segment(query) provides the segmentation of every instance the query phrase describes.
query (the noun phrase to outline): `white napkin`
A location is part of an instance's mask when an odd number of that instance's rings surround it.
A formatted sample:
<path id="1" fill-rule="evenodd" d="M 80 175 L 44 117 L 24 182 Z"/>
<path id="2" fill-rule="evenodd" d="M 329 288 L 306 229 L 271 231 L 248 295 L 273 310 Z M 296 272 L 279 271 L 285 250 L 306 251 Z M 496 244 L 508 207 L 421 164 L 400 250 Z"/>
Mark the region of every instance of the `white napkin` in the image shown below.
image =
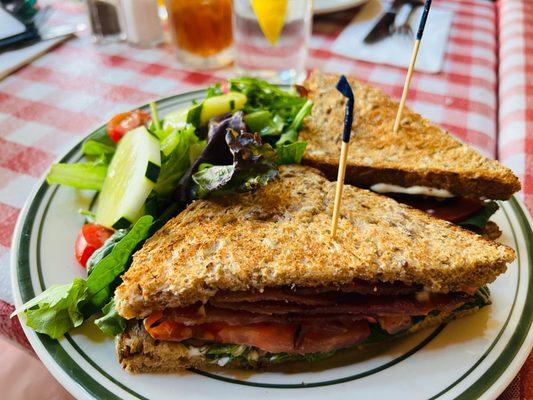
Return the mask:
<path id="1" fill-rule="evenodd" d="M 396 34 L 385 38 L 373 44 L 367 44 L 362 41 L 373 27 L 389 5 L 389 3 L 381 4 L 379 0 L 370 0 L 361 10 L 347 27 L 333 43 L 331 51 L 341 55 L 365 61 L 403 67 L 408 67 L 410 60 L 414 41 L 414 37 L 409 37 Z M 416 64 L 415 70 L 425 72 L 436 73 L 442 70 L 447 41 L 453 18 L 453 13 L 447 10 L 432 7 L 429 13 Z M 411 27 L 415 35 L 418 27 L 423 7 L 419 7 L 411 19 Z"/>
<path id="2" fill-rule="evenodd" d="M 37 43 L 20 49 L 8 51 L 0 54 L 0 81 L 16 70 L 38 58 L 48 52 L 49 50 L 72 37 L 72 35 L 70 35 L 43 41 Z"/>
<path id="3" fill-rule="evenodd" d="M 19 68 L 31 62 L 44 54 L 54 47 L 66 40 L 72 37 L 72 35 L 68 35 L 52 39 L 40 41 L 32 45 L 0 53 L 0 81 Z M 15 19 L 2 8 L 0 6 L 0 37 L 7 37 L 24 32 L 25 28 L 22 23 Z"/>

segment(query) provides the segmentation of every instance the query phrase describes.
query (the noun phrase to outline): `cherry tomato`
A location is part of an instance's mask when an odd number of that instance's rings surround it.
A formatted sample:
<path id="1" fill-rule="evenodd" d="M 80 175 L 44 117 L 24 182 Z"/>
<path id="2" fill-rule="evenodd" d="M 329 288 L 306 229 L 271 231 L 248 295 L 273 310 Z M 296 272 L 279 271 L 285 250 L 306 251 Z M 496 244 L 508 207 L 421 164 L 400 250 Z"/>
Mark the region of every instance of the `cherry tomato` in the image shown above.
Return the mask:
<path id="1" fill-rule="evenodd" d="M 79 263 L 85 268 L 87 261 L 94 252 L 103 245 L 106 240 L 113 234 L 113 230 L 107 228 L 96 224 L 85 224 L 81 229 L 75 243 L 75 256 Z"/>
<path id="2" fill-rule="evenodd" d="M 142 110 L 135 110 L 130 112 L 122 113 L 116 115 L 108 122 L 107 127 L 107 131 L 109 136 L 114 142 L 118 142 L 122 137 L 125 133 L 133 129 L 142 125 L 146 124 L 151 118 L 149 114 Z"/>

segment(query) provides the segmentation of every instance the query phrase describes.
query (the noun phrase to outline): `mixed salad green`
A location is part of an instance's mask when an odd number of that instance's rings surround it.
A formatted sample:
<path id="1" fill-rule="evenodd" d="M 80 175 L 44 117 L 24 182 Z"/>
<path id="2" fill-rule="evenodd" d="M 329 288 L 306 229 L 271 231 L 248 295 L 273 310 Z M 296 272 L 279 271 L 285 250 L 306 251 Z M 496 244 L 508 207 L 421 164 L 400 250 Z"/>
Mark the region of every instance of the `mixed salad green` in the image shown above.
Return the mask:
<path id="1" fill-rule="evenodd" d="M 57 339 L 96 313 L 99 317 L 94 322 L 104 332 L 114 336 L 125 329 L 125 320 L 115 312 L 113 293 L 121 281 L 120 277 L 129 267 L 133 253 L 163 224 L 182 210 L 194 199 L 254 190 L 278 176 L 278 164 L 300 163 L 307 144 L 297 138 L 304 119 L 311 111 L 312 103 L 292 90 L 285 90 L 252 77 L 228 80 L 228 91 L 224 93 L 220 84 L 210 87 L 205 98 L 185 109 L 175 111 L 160 119 L 154 102 L 150 106 L 150 113 L 140 110 L 119 114 L 110 120 L 106 127 L 91 135 L 82 145 L 85 161 L 71 164 L 65 163 L 53 164 L 47 177 L 48 184 L 60 184 L 99 192 L 96 210 L 82 210 L 87 222 L 82 228 L 75 244 L 76 259 L 87 269 L 87 279 L 77 278 L 70 284 L 53 286 L 15 311 L 36 331 Z"/>

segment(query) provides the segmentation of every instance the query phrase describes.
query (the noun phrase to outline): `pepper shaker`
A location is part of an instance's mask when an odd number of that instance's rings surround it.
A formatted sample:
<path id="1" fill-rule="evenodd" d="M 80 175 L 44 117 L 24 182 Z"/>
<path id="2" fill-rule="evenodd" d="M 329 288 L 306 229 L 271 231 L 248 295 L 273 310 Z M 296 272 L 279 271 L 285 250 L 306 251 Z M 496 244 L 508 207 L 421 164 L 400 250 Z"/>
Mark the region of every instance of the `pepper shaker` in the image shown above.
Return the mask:
<path id="1" fill-rule="evenodd" d="M 98 42 L 107 42 L 120 41 L 125 39 L 123 18 L 122 13 L 121 0 L 87 0 L 86 2 L 89 16 L 89 23 L 93 37 Z"/>

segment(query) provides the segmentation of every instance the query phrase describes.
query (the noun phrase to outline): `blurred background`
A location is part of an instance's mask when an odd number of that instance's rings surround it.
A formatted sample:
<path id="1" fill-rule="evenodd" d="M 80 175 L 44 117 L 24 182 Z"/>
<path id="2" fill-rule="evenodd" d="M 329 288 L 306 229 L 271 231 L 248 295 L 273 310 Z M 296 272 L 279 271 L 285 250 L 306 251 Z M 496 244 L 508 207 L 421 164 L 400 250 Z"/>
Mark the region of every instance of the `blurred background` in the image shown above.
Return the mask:
<path id="1" fill-rule="evenodd" d="M 8 318 L 13 310 L 9 271 L 10 243 L 17 217 L 32 188 L 54 160 L 90 131 L 116 113 L 137 107 L 151 100 L 205 87 L 234 75 L 252 75 L 283 84 L 300 83 L 312 69 L 346 74 L 379 87 L 395 98 L 400 98 L 423 2 L 417 0 L 27 0 L 0 0 L 0 359 L 0 391 L 2 399 L 69 399 L 69 395 L 52 378 L 33 353 L 16 319 Z M 533 2 L 526 0 L 434 0 L 428 20 L 407 102 L 408 106 L 439 124 L 489 157 L 496 158 L 514 170 L 523 183 L 522 197 L 532 212 L 533 205 Z M 533 362 L 530 356 L 522 371 L 502 397 L 506 399 L 533 399 Z"/>

